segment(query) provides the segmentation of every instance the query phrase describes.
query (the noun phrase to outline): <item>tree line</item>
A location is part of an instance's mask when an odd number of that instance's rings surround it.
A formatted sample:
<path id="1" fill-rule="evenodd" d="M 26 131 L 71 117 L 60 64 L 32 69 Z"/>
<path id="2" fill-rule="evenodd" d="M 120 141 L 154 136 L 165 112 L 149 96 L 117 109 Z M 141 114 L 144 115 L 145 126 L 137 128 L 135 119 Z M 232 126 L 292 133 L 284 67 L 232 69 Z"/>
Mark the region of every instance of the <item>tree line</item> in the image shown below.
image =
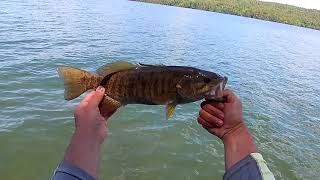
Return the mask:
<path id="1" fill-rule="evenodd" d="M 320 11 L 312 9 L 307 9 L 294 6 L 276 3 L 269 2 L 265 2 L 254 0 L 133 0 L 136 1 L 147 2 L 152 3 L 163 4 L 172 6 L 176 6 L 188 8 L 205 10 L 235 15 L 243 16 L 271 21 L 288 24 L 309 28 L 320 30 Z"/>

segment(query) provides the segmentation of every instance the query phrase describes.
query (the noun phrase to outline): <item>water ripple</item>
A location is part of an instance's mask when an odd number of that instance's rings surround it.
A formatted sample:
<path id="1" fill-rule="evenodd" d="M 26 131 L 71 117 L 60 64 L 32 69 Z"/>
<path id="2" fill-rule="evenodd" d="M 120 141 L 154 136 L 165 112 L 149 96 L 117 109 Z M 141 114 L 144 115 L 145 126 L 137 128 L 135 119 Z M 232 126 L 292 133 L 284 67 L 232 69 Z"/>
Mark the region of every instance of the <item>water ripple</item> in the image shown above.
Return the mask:
<path id="1" fill-rule="evenodd" d="M 75 66 L 94 72 L 99 66 L 119 59 L 137 63 L 193 66 L 217 72 L 229 77 L 228 87 L 234 90 L 241 98 L 243 102 L 246 122 L 253 133 L 260 150 L 278 179 L 314 179 L 319 176 L 320 128 L 320 94 L 320 59 L 320 37 L 317 31 L 253 19 L 187 9 L 124 1 L 66 1 L 39 0 L 14 1 L 2 0 L 0 4 L 0 93 L 0 138 L 1 152 L 0 159 L 6 162 L 6 166 L 0 165 L 0 171 L 9 173 L 2 176 L 7 179 L 48 179 L 59 160 L 73 130 L 73 111 L 81 98 L 67 102 L 63 98 L 63 84 L 58 78 L 56 70 L 59 65 Z M 120 109 L 110 120 L 109 138 L 105 148 L 107 152 L 103 156 L 103 166 L 102 179 L 152 179 L 159 176 L 168 179 L 221 179 L 224 172 L 222 144 L 199 126 L 196 121 L 199 107 L 199 102 L 178 106 L 174 117 L 169 121 L 165 121 L 165 106 L 128 105 Z M 43 166 L 42 158 L 46 158 L 47 166 Z M 32 173 L 34 169 L 38 169 L 37 177 Z M 24 166 L 25 162 L 32 163 L 30 167 Z M 17 169 L 21 169 L 21 173 L 15 173 Z"/>

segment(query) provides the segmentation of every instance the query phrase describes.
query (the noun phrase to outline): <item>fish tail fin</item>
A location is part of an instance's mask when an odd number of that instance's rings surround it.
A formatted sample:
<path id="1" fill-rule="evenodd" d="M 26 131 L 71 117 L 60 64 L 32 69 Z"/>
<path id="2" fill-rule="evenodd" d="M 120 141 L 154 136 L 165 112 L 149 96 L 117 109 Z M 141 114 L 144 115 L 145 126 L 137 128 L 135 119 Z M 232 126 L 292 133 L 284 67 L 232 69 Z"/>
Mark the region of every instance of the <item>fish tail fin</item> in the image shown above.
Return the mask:
<path id="1" fill-rule="evenodd" d="M 90 89 L 94 89 L 98 87 L 102 79 L 100 76 L 96 75 L 80 69 L 71 67 L 64 66 L 60 66 L 57 71 L 58 71 L 59 76 L 64 82 L 65 89 L 64 93 L 64 97 L 66 100 L 70 100 L 74 99 L 79 96 L 83 93 Z"/>

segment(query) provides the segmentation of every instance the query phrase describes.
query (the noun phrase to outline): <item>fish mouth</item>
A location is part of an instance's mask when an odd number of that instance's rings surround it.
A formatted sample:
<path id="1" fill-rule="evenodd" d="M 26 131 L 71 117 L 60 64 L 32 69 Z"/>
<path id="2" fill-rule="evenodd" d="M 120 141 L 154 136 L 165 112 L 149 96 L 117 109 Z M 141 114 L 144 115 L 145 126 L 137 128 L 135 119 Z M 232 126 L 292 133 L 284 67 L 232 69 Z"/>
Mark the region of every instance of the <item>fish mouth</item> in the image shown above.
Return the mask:
<path id="1" fill-rule="evenodd" d="M 209 92 L 206 97 L 207 100 L 210 100 L 218 102 L 224 102 L 225 100 L 225 98 L 223 96 L 223 92 L 228 79 L 229 78 L 225 77 L 223 78 L 225 79 L 218 84 L 210 91 Z"/>

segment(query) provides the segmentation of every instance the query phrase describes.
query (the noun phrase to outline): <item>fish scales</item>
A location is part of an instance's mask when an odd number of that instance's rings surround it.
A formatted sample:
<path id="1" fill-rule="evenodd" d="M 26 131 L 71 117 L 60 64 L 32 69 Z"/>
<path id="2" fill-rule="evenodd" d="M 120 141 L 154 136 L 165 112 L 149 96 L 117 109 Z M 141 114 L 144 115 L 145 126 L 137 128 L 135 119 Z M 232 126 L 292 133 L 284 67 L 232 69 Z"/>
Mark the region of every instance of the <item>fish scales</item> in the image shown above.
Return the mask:
<path id="1" fill-rule="evenodd" d="M 120 74 L 118 73 L 116 73 L 105 77 L 101 84 L 100 85 L 104 86 L 106 89 L 106 94 L 108 95 L 112 94 L 115 97 L 119 96 L 119 92 L 118 88 L 117 83 L 118 82 L 120 78 L 119 79 Z"/>
<path id="2" fill-rule="evenodd" d="M 132 101 L 132 97 L 138 97 L 138 99 L 140 95 L 138 94 L 140 85 L 138 82 L 138 78 L 139 78 L 138 74 L 134 73 L 130 71 L 123 71 L 113 74 L 104 86 L 108 89 L 107 94 L 109 96 L 119 101 L 124 102 L 128 102 Z M 137 88 L 132 88 L 135 86 Z"/>
<path id="3" fill-rule="evenodd" d="M 147 81 L 145 90 L 146 96 L 148 99 L 148 101 L 153 102 L 151 103 L 156 104 L 155 100 L 154 102 L 154 98 L 155 92 L 154 94 L 155 88 L 157 86 L 152 85 L 155 83 L 156 74 L 155 72 L 151 72 L 147 74 L 149 75 L 147 77 L 146 75 Z"/>
<path id="4" fill-rule="evenodd" d="M 129 93 L 130 95 L 130 89 L 131 87 L 129 86 L 134 86 L 130 83 L 130 79 L 132 76 L 130 74 L 130 72 L 125 71 L 121 73 L 119 73 L 119 75 L 121 78 L 119 79 L 119 83 L 120 87 L 118 89 L 120 95 L 118 96 L 122 98 L 121 100 L 124 102 L 128 101 L 130 98 Z"/>
<path id="5" fill-rule="evenodd" d="M 111 94 L 111 92 L 113 92 L 114 87 L 112 87 L 116 84 L 112 82 L 114 82 L 114 78 L 110 78 L 106 81 L 105 81 L 107 77 L 110 77 L 108 76 L 106 77 L 102 80 L 101 85 L 105 87 L 106 91 L 106 94 Z"/>
<path id="6" fill-rule="evenodd" d="M 151 87 L 153 72 L 151 72 L 150 71 L 149 76 L 143 77 L 145 78 L 147 83 L 145 83 L 144 91 L 145 97 L 149 102 L 152 98 L 151 93 L 152 93 L 152 89 Z"/>
<path id="7" fill-rule="evenodd" d="M 157 93 L 158 91 L 158 96 L 160 96 L 165 93 L 165 88 L 164 90 L 165 86 L 166 81 L 165 83 L 165 77 L 169 75 L 168 74 L 166 71 L 158 74 L 159 82 L 158 80 L 159 84 L 158 90 Z M 161 75 L 162 74 L 164 75 Z"/>
<path id="8" fill-rule="evenodd" d="M 121 102 L 125 102 L 128 98 L 129 91 L 127 91 L 127 90 L 130 85 L 129 81 L 128 81 L 127 77 L 130 77 L 129 72 L 125 71 L 120 72 L 116 73 L 115 74 L 111 76 L 109 82 L 105 85 L 107 86 L 111 86 L 112 88 L 108 95 L 113 98 L 117 100 L 121 100 Z"/>
<path id="9" fill-rule="evenodd" d="M 152 81 L 152 76 L 151 78 L 152 72 L 144 71 L 140 69 L 139 70 L 135 70 L 138 74 L 138 78 L 137 82 L 138 86 L 138 96 L 136 100 L 134 101 L 139 102 L 141 102 L 147 104 L 154 104 L 150 95 L 152 90 L 149 85 Z"/>
<path id="10" fill-rule="evenodd" d="M 127 76 L 127 73 L 120 73 L 118 77 L 117 84 L 118 84 L 117 89 L 120 97 L 123 97 L 123 101 L 127 101 L 125 100 L 128 99 L 129 96 L 128 95 L 129 91 L 125 90 L 130 86 L 129 76 Z"/>
<path id="11" fill-rule="evenodd" d="M 149 74 L 145 73 L 141 72 L 143 71 L 138 71 L 138 76 L 139 78 L 137 83 L 138 83 L 139 90 L 138 93 L 139 91 L 138 95 L 139 94 L 138 98 L 141 99 L 141 102 L 145 102 L 146 101 L 145 92 L 144 94 L 145 90 L 144 92 L 145 88 L 145 84 L 146 84 L 144 76 L 146 76 Z"/>
<path id="12" fill-rule="evenodd" d="M 166 83 L 171 83 L 169 82 L 165 82 L 166 78 L 168 75 L 168 73 L 164 73 L 161 71 L 156 70 L 156 68 L 141 68 L 140 71 L 140 75 L 142 80 L 142 84 L 143 90 L 139 91 L 145 93 L 141 94 L 142 98 L 142 99 L 146 98 L 146 101 L 150 104 L 164 104 L 164 101 L 159 100 L 159 96 L 160 97 L 164 95 L 166 96 L 169 95 L 164 92 L 165 91 L 158 93 L 158 89 L 163 89 Z M 156 82 L 161 82 L 161 84 L 157 84 Z M 167 98 L 171 98 L 169 97 L 164 97 Z"/>
<path id="13" fill-rule="evenodd" d="M 151 81 L 150 86 L 150 90 L 151 88 L 150 93 L 150 99 L 154 97 L 156 94 L 155 92 L 157 83 L 157 79 L 153 77 L 157 76 L 156 75 L 153 71 L 153 73 L 151 73 L 150 78 L 155 80 Z"/>
<path id="14" fill-rule="evenodd" d="M 135 84 L 133 83 L 137 80 L 134 79 L 137 77 L 129 75 L 129 74 L 128 72 L 126 76 L 128 80 L 126 88 L 130 89 L 129 90 L 128 92 L 127 90 L 127 94 L 126 101 L 127 101 L 131 98 L 129 97 L 135 96 L 135 92 L 134 88 L 133 88 Z"/>
<path id="15" fill-rule="evenodd" d="M 171 117 L 177 104 L 182 104 L 197 101 L 206 98 L 218 101 L 223 101 L 223 90 L 227 81 L 227 77 L 223 77 L 213 72 L 206 71 L 192 67 L 178 66 L 148 65 L 141 64 L 137 65 L 122 61 L 104 65 L 97 70 L 97 74 L 92 73 L 76 68 L 64 66 L 60 66 L 58 70 L 60 78 L 64 81 L 65 89 L 65 100 L 71 100 L 79 96 L 87 90 L 96 88 L 100 85 L 105 87 L 105 97 L 101 104 L 104 111 L 103 113 L 109 113 L 126 104 L 147 104 L 151 105 L 156 104 L 163 104 L 167 105 L 167 118 Z"/>
<path id="16" fill-rule="evenodd" d="M 162 94 L 168 93 L 169 91 L 168 87 L 169 87 L 170 80 L 168 81 L 167 77 L 170 76 L 171 73 L 168 74 L 168 72 L 166 76 L 162 76 L 162 82 L 163 80 L 162 84 L 163 84 L 162 90 Z"/>
<path id="17" fill-rule="evenodd" d="M 174 100 L 176 92 L 175 88 L 177 73 L 175 72 L 163 69 L 160 71 L 156 68 L 140 68 L 135 70 L 122 71 L 114 74 L 107 83 L 106 88 L 110 86 L 113 88 L 109 88 L 108 95 L 122 102 L 127 103 L 133 103 L 158 104 L 163 104 L 170 99 Z"/>
<path id="18" fill-rule="evenodd" d="M 111 86 L 109 87 L 111 87 L 109 93 L 108 91 L 108 95 L 112 96 L 113 98 L 118 99 L 117 97 L 119 97 L 119 90 L 117 86 L 117 82 L 118 82 L 120 78 L 119 79 L 120 73 L 115 73 L 115 74 L 111 76 L 109 81 L 107 83 L 105 87 Z"/>
<path id="19" fill-rule="evenodd" d="M 124 101 L 126 102 L 130 100 L 130 98 L 134 96 L 134 92 L 136 91 L 133 91 L 135 84 L 136 80 L 136 76 L 134 76 L 130 75 L 130 72 L 126 72 L 123 77 L 125 77 L 122 80 L 126 85 L 127 86 L 123 86 L 123 90 L 125 93 L 125 99 Z"/>
<path id="20" fill-rule="evenodd" d="M 114 93 L 114 97 L 121 97 L 120 94 L 120 90 L 118 86 L 121 74 L 122 73 L 117 73 L 113 76 L 111 76 L 111 79 L 113 79 L 112 87 L 111 92 L 113 95 Z M 109 83 L 108 84 L 109 86 Z"/>

